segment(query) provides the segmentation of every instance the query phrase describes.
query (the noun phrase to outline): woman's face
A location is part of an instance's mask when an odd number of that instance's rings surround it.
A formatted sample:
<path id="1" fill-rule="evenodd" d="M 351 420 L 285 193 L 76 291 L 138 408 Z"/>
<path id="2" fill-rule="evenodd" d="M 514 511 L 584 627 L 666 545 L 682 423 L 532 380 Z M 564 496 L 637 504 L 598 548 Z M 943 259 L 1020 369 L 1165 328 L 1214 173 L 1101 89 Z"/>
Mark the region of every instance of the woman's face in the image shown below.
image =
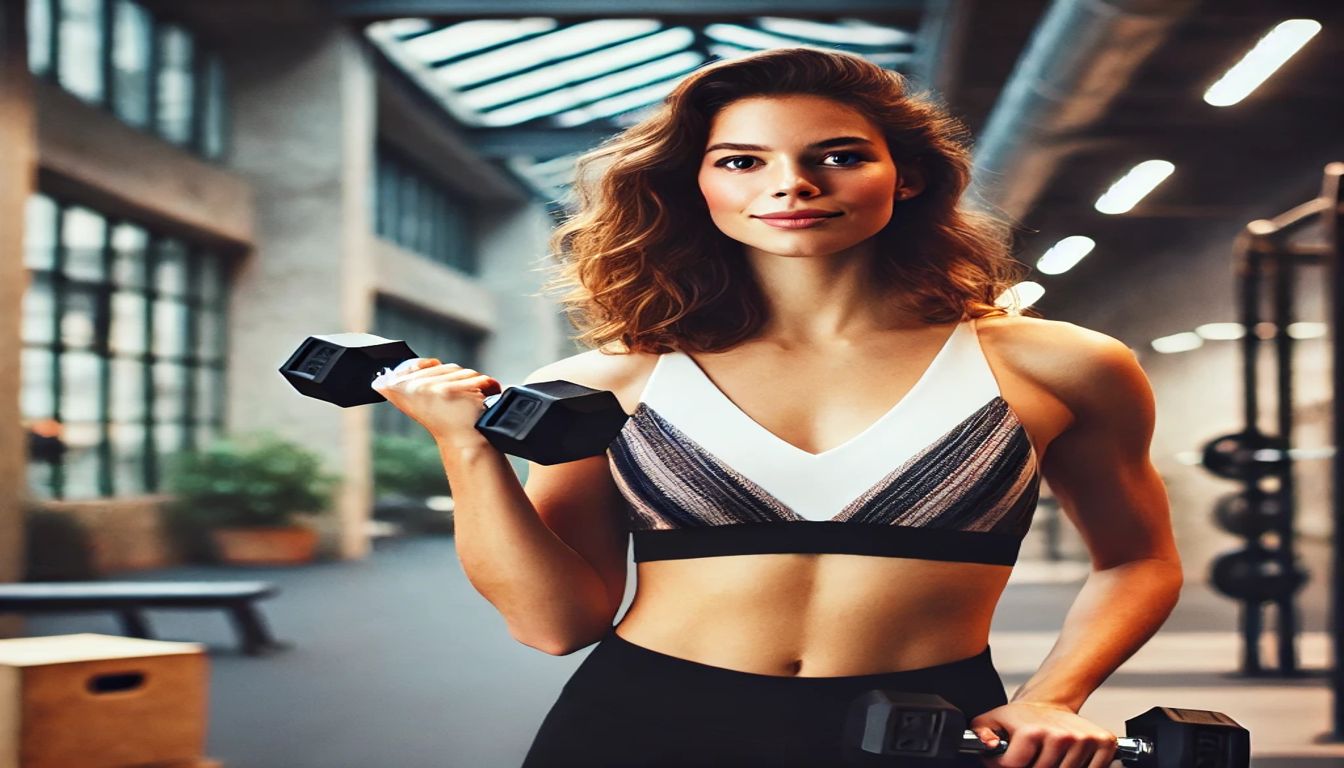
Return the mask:
<path id="1" fill-rule="evenodd" d="M 713 120 L 697 180 L 714 223 L 724 234 L 752 249 L 783 256 L 803 257 L 833 254 L 855 246 L 878 233 L 891 219 L 894 199 L 910 196 L 914 181 L 901 179 L 879 128 L 854 108 L 823 97 L 802 95 L 743 98 L 724 107 Z"/>

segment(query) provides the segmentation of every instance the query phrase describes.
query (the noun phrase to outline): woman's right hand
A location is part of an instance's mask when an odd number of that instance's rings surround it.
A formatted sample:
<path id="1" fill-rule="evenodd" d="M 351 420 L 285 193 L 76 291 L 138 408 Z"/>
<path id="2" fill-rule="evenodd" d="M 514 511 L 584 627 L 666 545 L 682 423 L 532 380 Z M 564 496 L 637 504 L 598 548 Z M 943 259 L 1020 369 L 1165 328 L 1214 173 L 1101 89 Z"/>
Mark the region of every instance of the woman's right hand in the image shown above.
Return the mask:
<path id="1" fill-rule="evenodd" d="M 501 393 L 501 385 L 491 377 L 455 364 L 444 364 L 434 358 L 415 358 L 401 362 L 390 374 L 379 375 L 373 382 L 373 389 L 428 430 L 441 446 L 460 448 L 489 443 L 474 426 L 484 410 L 484 398 Z"/>

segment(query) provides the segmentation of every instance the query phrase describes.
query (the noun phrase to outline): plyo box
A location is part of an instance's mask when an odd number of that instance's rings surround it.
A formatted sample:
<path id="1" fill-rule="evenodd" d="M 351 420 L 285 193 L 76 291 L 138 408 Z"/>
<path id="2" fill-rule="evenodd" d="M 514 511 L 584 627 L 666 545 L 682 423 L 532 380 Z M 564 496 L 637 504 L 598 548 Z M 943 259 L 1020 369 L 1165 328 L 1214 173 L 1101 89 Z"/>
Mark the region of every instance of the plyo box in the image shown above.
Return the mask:
<path id="1" fill-rule="evenodd" d="M 211 765 L 203 758 L 207 733 L 208 659 L 202 644 L 151 640 L 94 634 L 67 635 L 0 640 L 0 768 L 128 768 L 161 765 Z"/>

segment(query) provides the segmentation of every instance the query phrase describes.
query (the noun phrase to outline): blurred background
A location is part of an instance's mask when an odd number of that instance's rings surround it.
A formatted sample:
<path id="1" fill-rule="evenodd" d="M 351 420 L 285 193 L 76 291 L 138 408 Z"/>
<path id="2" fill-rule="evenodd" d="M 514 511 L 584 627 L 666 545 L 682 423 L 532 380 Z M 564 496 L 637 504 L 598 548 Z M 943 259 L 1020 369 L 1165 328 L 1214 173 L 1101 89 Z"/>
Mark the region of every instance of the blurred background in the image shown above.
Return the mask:
<path id="1" fill-rule="evenodd" d="M 1332 522 L 1332 410 L 1328 214 L 1299 208 L 1321 195 L 1326 164 L 1344 160 L 1343 6 L 1335 0 L 678 0 L 0 0 L 0 402 L 10 415 L 0 436 L 0 583 L 268 580 L 284 589 L 263 608 L 294 649 L 260 659 L 229 652 L 230 630 L 217 615 L 155 614 L 164 636 L 212 643 L 211 753 L 231 766 L 501 766 L 517 764 L 557 690 L 586 652 L 555 659 L 510 641 L 500 618 L 468 585 L 452 552 L 452 495 L 424 431 L 387 404 L 345 410 L 297 395 L 276 371 L 308 335 L 362 331 L 408 341 L 417 353 L 478 368 L 507 384 L 578 349 L 557 306 L 539 294 L 552 226 L 565 215 L 575 156 L 642 118 L 688 73 L 708 62 L 769 48 L 808 45 L 850 50 L 937 92 L 975 136 L 977 196 L 1017 223 L 1017 257 L 1034 269 L 1014 298 L 1046 316 L 1110 334 L 1132 348 L 1153 384 L 1159 413 L 1151 457 L 1166 482 L 1191 594 L 1169 626 L 1177 655 L 1129 673 L 1138 696 L 1197 689 L 1224 700 L 1238 690 L 1288 723 L 1258 756 L 1331 764 L 1344 750 L 1312 739 L 1330 727 L 1328 623 Z M 1304 586 L 1276 593 L 1310 675 L 1246 675 L 1246 606 L 1206 586 L 1216 556 L 1255 537 L 1214 524 L 1212 510 L 1239 485 L 1200 466 L 1208 439 L 1246 429 L 1245 337 L 1262 339 L 1257 426 L 1279 435 L 1277 409 L 1291 413 L 1291 478 L 1267 489 L 1290 495 L 1290 531 L 1267 531 L 1311 573 Z M 1000 646 L 1042 656 L 1087 568 L 1085 548 L 1046 497 L 996 625 Z M 1247 223 L 1292 213 L 1305 224 L 1274 246 L 1308 256 L 1282 295 L 1291 312 L 1246 326 L 1238 292 Z M 0 638 L 124 630 L 109 615 L 50 615 L 0 612 Z M 291 528 L 285 543 L 237 544 L 231 549 L 221 530 Z M 1292 387 L 1279 381 L 1272 344 L 1291 348 Z M 1006 661 L 1009 684 L 1031 672 Z M 1265 666 L 1277 657 L 1269 622 Z"/>

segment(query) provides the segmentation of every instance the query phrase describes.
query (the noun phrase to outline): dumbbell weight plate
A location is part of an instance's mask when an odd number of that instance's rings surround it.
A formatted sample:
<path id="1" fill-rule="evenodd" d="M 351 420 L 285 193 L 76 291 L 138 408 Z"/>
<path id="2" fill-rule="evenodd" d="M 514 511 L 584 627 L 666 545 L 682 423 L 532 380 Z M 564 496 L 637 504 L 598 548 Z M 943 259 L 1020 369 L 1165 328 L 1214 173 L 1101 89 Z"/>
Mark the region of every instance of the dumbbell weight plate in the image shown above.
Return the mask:
<path id="1" fill-rule="evenodd" d="M 1288 444 L 1284 439 L 1255 432 L 1240 432 L 1217 437 L 1205 445 L 1202 456 L 1202 465 L 1216 475 L 1228 479 L 1251 481 L 1281 470 L 1287 459 Z"/>
<path id="2" fill-rule="evenodd" d="M 1288 511 L 1286 500 L 1281 496 L 1270 494 L 1262 494 L 1254 502 L 1250 493 L 1239 491 L 1222 496 L 1216 502 L 1213 515 L 1216 523 L 1222 530 L 1247 538 L 1256 538 L 1270 530 L 1280 530 L 1287 525 Z"/>
<path id="3" fill-rule="evenodd" d="M 1233 599 L 1256 603 L 1274 601 L 1288 598 L 1305 585 L 1310 575 L 1297 561 L 1288 571 L 1278 561 L 1275 553 L 1262 549 L 1239 549 L 1225 553 L 1214 559 L 1210 572 L 1210 581 L 1216 590 Z"/>

